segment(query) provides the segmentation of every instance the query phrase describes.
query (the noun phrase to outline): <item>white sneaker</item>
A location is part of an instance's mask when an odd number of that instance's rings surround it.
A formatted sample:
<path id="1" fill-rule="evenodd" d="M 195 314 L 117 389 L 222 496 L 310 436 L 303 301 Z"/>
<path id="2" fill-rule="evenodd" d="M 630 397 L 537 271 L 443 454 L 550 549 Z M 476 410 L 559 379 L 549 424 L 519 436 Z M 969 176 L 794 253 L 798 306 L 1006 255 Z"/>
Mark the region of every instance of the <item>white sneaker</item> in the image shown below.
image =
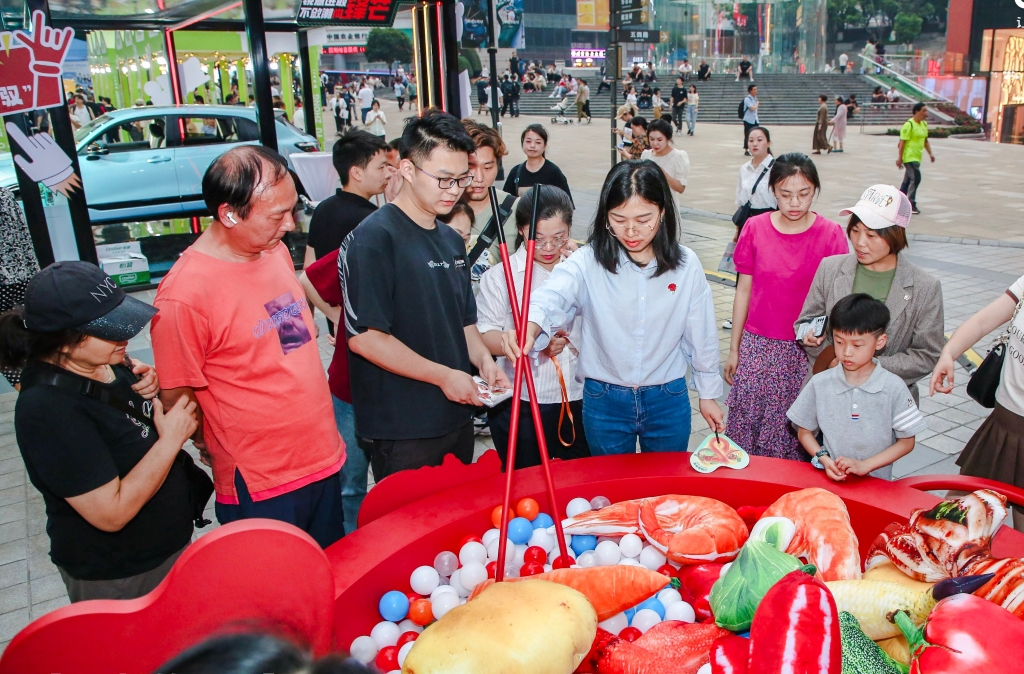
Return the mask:
<path id="1" fill-rule="evenodd" d="M 723 320 L 722 327 L 724 330 L 731 330 L 732 328 L 732 323 L 731 319 L 728 319 L 724 321 Z"/>

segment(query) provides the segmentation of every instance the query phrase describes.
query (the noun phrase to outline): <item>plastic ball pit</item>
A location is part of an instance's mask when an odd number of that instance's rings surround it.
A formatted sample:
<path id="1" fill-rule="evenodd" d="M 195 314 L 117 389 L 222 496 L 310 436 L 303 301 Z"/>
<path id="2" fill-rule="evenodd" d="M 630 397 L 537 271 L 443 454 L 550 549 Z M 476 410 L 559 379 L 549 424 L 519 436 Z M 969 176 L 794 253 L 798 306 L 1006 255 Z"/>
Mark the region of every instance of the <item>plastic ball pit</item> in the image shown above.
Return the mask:
<path id="1" fill-rule="evenodd" d="M 419 566 L 430 565 L 441 550 L 458 550 L 464 537 L 490 529 L 492 511 L 503 495 L 504 479 L 496 453 L 490 452 L 474 465 L 464 466 L 452 459 L 441 467 L 400 473 L 382 481 L 366 496 L 358 530 L 321 553 L 309 537 L 290 526 L 258 519 L 227 525 L 203 537 L 182 556 L 166 580 L 151 595 L 127 602 L 95 601 L 61 608 L 31 623 L 13 639 L 0 662 L 0 674 L 45 674 L 56 671 L 146 673 L 202 638 L 227 630 L 278 626 L 310 644 L 316 653 L 345 648 L 379 622 L 378 603 L 388 590 L 407 592 L 410 575 Z M 749 468 L 701 474 L 691 468 L 684 455 L 669 453 L 602 457 L 551 464 L 561 510 L 572 498 L 604 496 L 614 501 L 671 493 L 714 497 L 734 507 L 769 505 L 785 492 L 807 487 L 826 487 L 845 500 L 864 555 L 879 532 L 892 521 L 905 522 L 912 509 L 932 506 L 940 499 L 922 490 L 991 488 L 1006 495 L 1015 504 L 1024 505 L 1024 490 L 985 480 L 955 476 L 931 476 L 887 482 L 867 477 L 836 485 L 808 464 L 752 456 Z M 513 503 L 525 497 L 536 498 L 542 512 L 550 512 L 541 468 L 517 471 Z M 1004 526 L 994 539 L 993 552 L 998 557 L 1024 557 L 1024 535 Z"/>

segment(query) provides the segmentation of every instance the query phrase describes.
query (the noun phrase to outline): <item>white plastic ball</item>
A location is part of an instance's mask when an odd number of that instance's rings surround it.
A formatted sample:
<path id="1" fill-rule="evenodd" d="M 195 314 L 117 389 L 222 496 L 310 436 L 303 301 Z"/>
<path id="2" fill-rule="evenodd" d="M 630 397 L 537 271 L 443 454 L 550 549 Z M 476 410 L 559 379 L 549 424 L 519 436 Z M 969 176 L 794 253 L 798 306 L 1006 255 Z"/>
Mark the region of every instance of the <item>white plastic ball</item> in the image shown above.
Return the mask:
<path id="1" fill-rule="evenodd" d="M 551 571 L 553 567 L 549 564 L 544 564 L 543 566 L 544 572 L 549 572 Z"/>
<path id="2" fill-rule="evenodd" d="M 482 542 L 485 546 L 489 546 L 490 542 L 496 540 L 500 537 L 500 530 L 496 528 L 493 528 L 488 530 L 483 534 L 482 538 Z"/>
<path id="3" fill-rule="evenodd" d="M 443 593 L 434 600 L 431 605 L 432 613 L 435 619 L 439 619 L 452 609 L 460 605 L 461 601 L 457 594 L 450 593 Z"/>
<path id="4" fill-rule="evenodd" d="M 410 585 L 412 590 L 418 594 L 426 596 L 439 586 L 440 582 L 440 575 L 434 567 L 430 566 L 420 566 L 413 571 L 410 578 Z"/>
<path id="5" fill-rule="evenodd" d="M 597 510 L 611 505 L 611 501 L 607 497 L 601 496 L 596 496 L 589 501 L 591 509 Z"/>
<path id="6" fill-rule="evenodd" d="M 459 571 L 459 583 L 470 592 L 480 583 L 488 579 L 488 574 L 485 566 L 477 562 L 469 562 L 462 567 Z"/>
<path id="7" fill-rule="evenodd" d="M 651 609 L 640 609 L 632 618 L 631 626 L 637 628 L 642 633 L 646 633 L 652 627 L 662 621 L 660 615 L 655 611 Z"/>
<path id="8" fill-rule="evenodd" d="M 497 560 L 499 550 L 500 538 L 494 538 L 491 542 L 487 544 L 487 559 L 491 561 Z M 514 548 L 515 544 L 511 540 L 506 538 L 506 558 Z"/>
<path id="9" fill-rule="evenodd" d="M 433 565 L 439 575 L 448 577 L 458 568 L 459 564 L 458 558 L 453 552 L 447 551 L 439 552 L 435 559 Z"/>
<path id="10" fill-rule="evenodd" d="M 487 549 L 483 544 L 475 541 L 469 541 L 461 549 L 459 553 L 459 560 L 462 565 L 472 562 L 477 562 L 485 565 L 487 558 Z"/>
<path id="11" fill-rule="evenodd" d="M 577 557 L 577 564 L 582 568 L 590 568 L 598 565 L 598 560 L 595 553 L 592 551 L 585 551 Z"/>
<path id="12" fill-rule="evenodd" d="M 647 546 L 640 553 L 638 560 L 642 566 L 655 571 L 666 563 L 666 556 L 652 546 Z"/>
<path id="13" fill-rule="evenodd" d="M 618 544 L 613 541 L 605 541 L 598 544 L 594 552 L 595 552 L 599 566 L 609 566 L 617 564 L 621 557 L 621 553 Z"/>
<path id="14" fill-rule="evenodd" d="M 424 627 L 417 624 L 407 618 L 403 620 L 398 624 L 400 629 L 403 634 L 407 632 L 412 631 L 418 633 L 423 633 Z"/>
<path id="15" fill-rule="evenodd" d="M 566 509 L 567 517 L 573 517 L 582 513 L 592 510 L 590 501 L 584 498 L 577 497 L 573 499 L 567 504 Z"/>
<path id="16" fill-rule="evenodd" d="M 679 591 L 673 588 L 666 588 L 657 594 L 657 598 L 662 604 L 666 608 L 671 605 L 676 603 L 683 602 L 682 597 Z"/>
<path id="17" fill-rule="evenodd" d="M 453 573 L 452 577 L 450 579 L 450 586 L 455 589 L 458 596 L 461 597 L 469 597 L 470 591 L 463 586 L 461 582 L 461 569 Z"/>
<path id="18" fill-rule="evenodd" d="M 533 546 L 541 547 L 545 552 L 549 552 L 556 547 L 556 537 L 543 529 L 534 529 L 527 545 L 528 547 Z"/>
<path id="19" fill-rule="evenodd" d="M 635 559 L 629 558 L 623 558 L 616 564 L 623 565 L 641 567 L 640 563 Z"/>
<path id="20" fill-rule="evenodd" d="M 379 650 L 377 643 L 371 636 L 359 636 L 351 644 L 349 650 L 351 656 L 363 664 L 368 664 L 374 660 Z"/>
<path id="21" fill-rule="evenodd" d="M 528 546 L 524 544 L 520 544 L 515 546 L 512 556 L 513 564 L 517 569 L 523 566 L 525 562 L 524 555 L 525 557 L 525 552 Z"/>
<path id="22" fill-rule="evenodd" d="M 618 635 L 622 630 L 629 626 L 625 613 L 620 612 L 599 623 L 598 626 L 614 635 Z"/>
<path id="23" fill-rule="evenodd" d="M 712 668 L 710 663 L 705 663 L 701 668 L 697 670 L 696 674 L 712 674 Z"/>
<path id="24" fill-rule="evenodd" d="M 407 642 L 400 648 L 397 656 L 397 660 L 399 667 L 402 667 L 407 656 L 409 652 L 412 648 L 415 642 Z"/>
<path id="25" fill-rule="evenodd" d="M 620 539 L 619 544 L 620 551 L 623 556 L 629 558 L 638 558 L 643 549 L 643 541 L 635 534 L 630 533 L 625 535 Z"/>
<path id="26" fill-rule="evenodd" d="M 453 595 L 458 596 L 457 590 L 449 585 L 440 585 L 431 593 L 430 598 L 431 602 L 435 602 L 439 595 L 448 593 Z"/>
<path id="27" fill-rule="evenodd" d="M 561 554 L 560 550 L 555 546 L 548 554 L 547 560 L 548 564 L 553 564 L 554 560 L 560 556 Z M 572 548 L 567 546 L 567 552 L 569 556 L 572 560 L 576 560 L 576 555 Z"/>
<path id="28" fill-rule="evenodd" d="M 691 623 L 695 622 L 696 618 L 693 608 L 684 600 L 665 606 L 666 620 L 676 620 Z"/>
<path id="29" fill-rule="evenodd" d="M 723 565 L 721 569 L 721 573 L 719 577 L 724 577 L 725 575 L 731 567 L 732 563 L 734 562 L 728 562 Z"/>
<path id="30" fill-rule="evenodd" d="M 614 542 L 617 546 L 620 537 L 604 536 L 597 536 L 597 545 L 605 541 L 609 541 Z"/>
<path id="31" fill-rule="evenodd" d="M 396 623 L 388 621 L 382 621 L 375 625 L 371 632 L 370 636 L 377 645 L 378 650 L 390 646 L 396 645 L 398 639 L 401 634 L 401 630 Z"/>

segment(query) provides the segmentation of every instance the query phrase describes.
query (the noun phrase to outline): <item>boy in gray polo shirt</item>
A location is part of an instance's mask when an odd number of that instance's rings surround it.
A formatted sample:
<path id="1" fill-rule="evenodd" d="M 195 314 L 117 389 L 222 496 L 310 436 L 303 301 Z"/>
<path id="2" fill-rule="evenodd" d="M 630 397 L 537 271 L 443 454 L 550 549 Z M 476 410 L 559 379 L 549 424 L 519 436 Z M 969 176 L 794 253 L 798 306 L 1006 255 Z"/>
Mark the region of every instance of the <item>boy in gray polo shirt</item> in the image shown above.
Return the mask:
<path id="1" fill-rule="evenodd" d="M 886 344 L 885 330 L 891 317 L 885 304 L 862 293 L 847 296 L 835 304 L 829 319 L 838 365 L 813 376 L 786 414 L 796 428 L 800 443 L 821 465 L 830 479 L 843 482 L 850 475 L 869 475 L 891 480 L 891 464 L 914 449 L 915 436 L 928 428 L 904 381 L 882 367 L 873 356 Z M 820 428 L 823 436 L 824 448 L 814 436 Z"/>

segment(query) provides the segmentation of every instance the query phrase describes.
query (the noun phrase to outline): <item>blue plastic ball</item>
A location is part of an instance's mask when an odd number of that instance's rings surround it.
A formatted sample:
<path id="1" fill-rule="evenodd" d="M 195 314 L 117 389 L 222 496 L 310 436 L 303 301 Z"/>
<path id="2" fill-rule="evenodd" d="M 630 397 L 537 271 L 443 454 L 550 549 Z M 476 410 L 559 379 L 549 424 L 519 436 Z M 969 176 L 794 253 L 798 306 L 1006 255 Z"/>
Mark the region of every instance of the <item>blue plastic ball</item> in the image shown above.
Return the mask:
<path id="1" fill-rule="evenodd" d="M 533 524 L 525 518 L 520 517 L 516 517 L 509 522 L 508 531 L 508 538 L 514 543 L 518 545 L 528 543 L 533 533 L 534 529 Z"/>
<path id="2" fill-rule="evenodd" d="M 543 513 L 539 513 L 532 523 L 532 527 L 535 529 L 542 528 L 546 529 L 550 527 L 554 526 L 554 522 L 550 515 Z"/>
<path id="3" fill-rule="evenodd" d="M 631 626 L 633 618 L 637 611 L 638 611 L 639 607 L 632 607 L 634 608 L 627 609 L 623 612 L 629 623 Z"/>
<path id="4" fill-rule="evenodd" d="M 384 620 L 396 623 L 406 618 L 410 605 L 407 597 L 403 592 L 393 590 L 384 594 L 379 603 L 379 611 Z"/>
<path id="5" fill-rule="evenodd" d="M 661 601 L 654 596 L 638 605 L 635 609 L 638 611 L 642 609 L 647 609 L 654 610 L 660 617 L 663 621 L 665 618 L 665 608 Z"/>
<path id="6" fill-rule="evenodd" d="M 577 556 L 586 551 L 591 551 L 595 549 L 597 545 L 597 537 L 592 535 L 577 535 L 572 537 L 571 546 Z"/>

